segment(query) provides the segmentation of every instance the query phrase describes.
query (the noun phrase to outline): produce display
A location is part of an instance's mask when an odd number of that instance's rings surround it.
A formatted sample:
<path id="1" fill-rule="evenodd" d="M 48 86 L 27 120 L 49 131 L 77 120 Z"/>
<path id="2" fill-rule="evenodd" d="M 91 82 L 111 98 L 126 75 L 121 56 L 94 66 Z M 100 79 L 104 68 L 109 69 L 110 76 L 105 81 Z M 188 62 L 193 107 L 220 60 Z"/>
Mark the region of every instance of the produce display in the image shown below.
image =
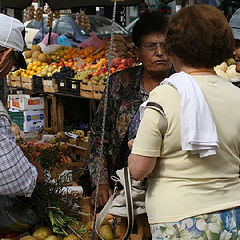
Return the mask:
<path id="1" fill-rule="evenodd" d="M 74 48 L 74 47 L 61 46 L 57 49 L 47 54 L 44 53 L 39 45 L 33 45 L 31 49 L 24 52 L 25 57 L 27 64 L 27 70 L 20 69 L 10 74 L 16 76 L 32 78 L 34 74 L 38 77 L 47 78 L 52 77 L 57 81 L 64 79 L 73 79 L 79 81 L 84 84 L 93 86 L 96 85 L 104 86 L 105 84 L 108 71 L 108 51 L 109 43 L 106 39 L 101 47 L 87 47 L 83 49 Z M 130 54 L 130 46 L 124 38 L 117 35 L 115 43 L 117 44 L 113 46 L 113 55 L 110 66 L 110 74 L 136 65 L 136 61 L 134 57 L 128 57 L 134 53 Z M 114 52 L 118 52 L 122 57 L 115 57 Z M 123 56 L 119 53 L 123 53 Z"/>
<path id="2" fill-rule="evenodd" d="M 221 64 L 214 67 L 214 69 L 217 75 L 230 81 L 240 81 L 240 73 L 236 72 L 236 64 L 234 60 L 232 58 L 227 61 L 222 63 Z"/>

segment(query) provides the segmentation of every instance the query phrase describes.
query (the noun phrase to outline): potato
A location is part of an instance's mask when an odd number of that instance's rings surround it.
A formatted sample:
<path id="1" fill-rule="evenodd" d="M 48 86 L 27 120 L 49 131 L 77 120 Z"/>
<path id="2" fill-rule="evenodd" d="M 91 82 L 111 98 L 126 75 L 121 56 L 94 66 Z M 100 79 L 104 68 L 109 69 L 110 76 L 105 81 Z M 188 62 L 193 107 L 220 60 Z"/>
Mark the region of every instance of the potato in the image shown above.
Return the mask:
<path id="1" fill-rule="evenodd" d="M 23 237 L 22 237 L 18 240 L 36 240 L 38 239 L 32 236 L 25 236 Z"/>
<path id="2" fill-rule="evenodd" d="M 58 238 L 54 235 L 50 235 L 45 238 L 43 239 L 46 240 L 58 240 Z"/>
<path id="3" fill-rule="evenodd" d="M 33 236 L 34 237 L 38 239 L 36 240 L 42 240 L 52 234 L 52 231 L 49 227 L 43 226 L 41 227 L 40 227 L 34 231 Z"/>
<path id="4" fill-rule="evenodd" d="M 72 234 L 69 234 L 69 235 L 63 238 L 63 240 L 79 240 L 79 239 L 76 235 Z"/>
<path id="5" fill-rule="evenodd" d="M 104 240 L 113 240 L 113 234 L 111 226 L 108 224 L 106 225 L 102 225 L 99 230 L 99 233 Z"/>

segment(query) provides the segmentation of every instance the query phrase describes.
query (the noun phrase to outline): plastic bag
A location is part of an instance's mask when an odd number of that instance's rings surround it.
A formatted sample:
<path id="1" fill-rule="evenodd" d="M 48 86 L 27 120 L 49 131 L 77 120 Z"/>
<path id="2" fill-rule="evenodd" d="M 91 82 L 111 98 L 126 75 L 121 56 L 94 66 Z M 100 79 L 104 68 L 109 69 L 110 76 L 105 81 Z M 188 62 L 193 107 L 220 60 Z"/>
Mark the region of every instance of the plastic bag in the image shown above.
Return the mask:
<path id="1" fill-rule="evenodd" d="M 53 44 L 46 46 L 45 46 L 42 42 L 38 44 L 41 48 L 42 52 L 45 54 L 50 54 L 50 52 L 54 51 L 61 47 L 61 45 L 57 44 Z"/>
<path id="2" fill-rule="evenodd" d="M 53 32 L 52 31 L 51 36 L 50 44 L 56 44 L 57 42 L 56 41 L 58 37 L 58 34 Z M 50 33 L 46 34 L 42 41 L 42 43 L 46 46 L 48 46 L 48 42 L 49 34 Z"/>
<path id="3" fill-rule="evenodd" d="M 68 36 L 62 35 L 61 35 L 57 38 L 56 42 L 57 40 L 57 44 L 64 46 L 72 47 L 72 45 L 67 37 Z"/>
<path id="4" fill-rule="evenodd" d="M 85 40 L 79 44 L 79 48 L 85 48 L 90 46 L 97 47 L 101 47 L 99 46 L 103 45 L 103 41 L 97 37 L 96 33 L 95 32 L 91 32 L 91 37 Z"/>

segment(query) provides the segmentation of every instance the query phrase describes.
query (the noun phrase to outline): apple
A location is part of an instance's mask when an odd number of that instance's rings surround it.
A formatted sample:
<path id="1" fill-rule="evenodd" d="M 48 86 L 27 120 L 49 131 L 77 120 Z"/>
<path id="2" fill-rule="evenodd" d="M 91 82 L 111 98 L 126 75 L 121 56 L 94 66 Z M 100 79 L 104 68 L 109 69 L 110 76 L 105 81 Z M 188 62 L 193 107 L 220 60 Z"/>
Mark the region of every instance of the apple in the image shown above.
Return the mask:
<path id="1" fill-rule="evenodd" d="M 121 59 L 121 64 L 126 65 L 127 63 L 127 59 Z"/>
<path id="2" fill-rule="evenodd" d="M 120 64 L 117 69 L 119 70 L 124 69 L 127 67 L 123 64 Z"/>

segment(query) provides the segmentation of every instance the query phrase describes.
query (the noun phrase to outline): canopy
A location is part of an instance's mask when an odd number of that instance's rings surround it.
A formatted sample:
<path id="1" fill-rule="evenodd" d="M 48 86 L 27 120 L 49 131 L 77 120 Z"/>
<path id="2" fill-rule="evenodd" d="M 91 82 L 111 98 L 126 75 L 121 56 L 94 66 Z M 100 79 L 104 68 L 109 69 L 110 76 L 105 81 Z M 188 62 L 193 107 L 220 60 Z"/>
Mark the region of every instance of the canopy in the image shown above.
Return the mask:
<path id="1" fill-rule="evenodd" d="M 114 3 L 110 0 L 59 0 L 44 0 L 44 2 L 47 2 L 53 11 L 54 10 L 67 9 L 79 7 L 98 6 L 100 7 L 105 6 L 110 6 Z M 8 8 L 19 9 L 23 10 L 31 4 L 32 0 L 0 0 L 0 7 L 3 8 Z M 122 1 L 118 1 L 117 3 L 118 5 L 127 6 L 136 5 L 142 2 L 144 0 L 126 0 Z"/>

